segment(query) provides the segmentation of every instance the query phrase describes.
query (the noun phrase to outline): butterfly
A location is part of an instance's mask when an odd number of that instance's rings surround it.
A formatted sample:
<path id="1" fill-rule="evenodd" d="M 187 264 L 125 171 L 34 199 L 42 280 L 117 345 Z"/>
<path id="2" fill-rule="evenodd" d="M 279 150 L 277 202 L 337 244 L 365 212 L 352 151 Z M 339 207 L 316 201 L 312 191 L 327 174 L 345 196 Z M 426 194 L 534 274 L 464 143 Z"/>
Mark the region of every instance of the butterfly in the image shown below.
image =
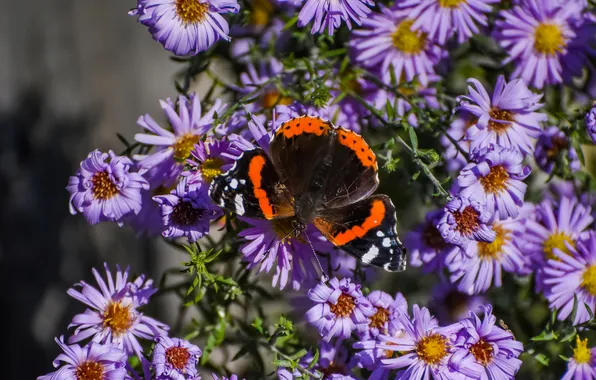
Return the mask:
<path id="1" fill-rule="evenodd" d="M 296 237 L 303 232 L 309 224 L 313 224 L 331 243 L 365 263 L 392 271 L 404 271 L 406 266 L 406 251 L 397 234 L 395 208 L 388 196 L 380 194 L 373 195 L 379 184 L 376 155 L 360 135 L 317 117 L 301 116 L 282 123 L 271 139 L 269 153 L 259 147 L 246 151 L 239 157 L 231 169 L 215 178 L 210 185 L 209 194 L 217 205 L 241 216 L 271 220 L 285 219 L 292 224 Z"/>

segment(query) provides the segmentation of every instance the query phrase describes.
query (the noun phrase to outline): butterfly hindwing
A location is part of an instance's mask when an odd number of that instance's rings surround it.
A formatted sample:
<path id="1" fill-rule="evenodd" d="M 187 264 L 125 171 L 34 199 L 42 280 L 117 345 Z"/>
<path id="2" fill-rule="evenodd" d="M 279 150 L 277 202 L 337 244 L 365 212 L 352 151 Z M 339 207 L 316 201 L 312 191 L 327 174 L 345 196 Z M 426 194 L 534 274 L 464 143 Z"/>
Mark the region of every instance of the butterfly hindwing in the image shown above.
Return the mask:
<path id="1" fill-rule="evenodd" d="M 241 216 L 256 218 L 275 219 L 279 218 L 290 217 L 294 215 L 291 196 L 282 184 L 272 163 L 265 151 L 260 148 L 256 148 L 245 152 L 237 159 L 233 167 L 227 172 L 215 178 L 210 187 L 209 193 L 214 202 L 220 206 Z"/>
<path id="2" fill-rule="evenodd" d="M 351 205 L 327 210 L 318 213 L 313 223 L 326 238 L 335 245 L 365 263 L 384 268 L 389 271 L 404 271 L 406 264 L 406 252 L 397 235 L 395 208 L 387 195 L 374 195 Z"/>

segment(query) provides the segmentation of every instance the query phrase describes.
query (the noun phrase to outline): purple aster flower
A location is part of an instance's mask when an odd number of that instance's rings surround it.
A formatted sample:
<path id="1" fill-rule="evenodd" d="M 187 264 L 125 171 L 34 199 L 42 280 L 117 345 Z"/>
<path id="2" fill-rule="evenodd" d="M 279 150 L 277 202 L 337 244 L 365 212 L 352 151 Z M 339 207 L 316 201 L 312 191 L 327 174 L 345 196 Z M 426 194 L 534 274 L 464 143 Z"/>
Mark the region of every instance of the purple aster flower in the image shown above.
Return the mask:
<path id="1" fill-rule="evenodd" d="M 425 217 L 425 221 L 407 233 L 404 243 L 410 255 L 410 264 L 414 267 L 422 267 L 425 273 L 434 272 L 441 272 L 445 265 L 446 260 L 453 261 L 453 255 L 461 255 L 461 250 L 457 245 L 446 243 L 441 234 L 437 228 L 439 222 L 445 214 L 444 210 L 435 210 L 427 213 Z"/>
<path id="2" fill-rule="evenodd" d="M 245 95 L 256 92 L 254 95 L 255 101 L 246 105 L 246 109 L 250 112 L 257 113 L 265 110 L 269 110 L 278 105 L 287 105 L 293 103 L 293 98 L 282 95 L 280 89 L 276 83 L 272 83 L 266 84 L 271 78 L 280 74 L 283 69 L 282 63 L 275 59 L 271 59 L 267 61 L 259 61 L 258 67 L 254 67 L 253 63 L 248 63 L 247 67 L 247 71 L 240 74 L 240 79 L 241 85 L 236 89 L 241 95 Z"/>
<path id="3" fill-rule="evenodd" d="M 564 167 L 568 167 L 573 172 L 579 171 L 582 166 L 575 148 L 570 143 L 564 132 L 560 130 L 555 126 L 551 126 L 543 131 L 538 140 L 536 145 L 536 149 L 534 155 L 536 162 L 541 169 L 547 173 L 551 174 L 555 167 L 555 163 L 559 160 L 565 160 L 561 162 Z"/>
<path id="4" fill-rule="evenodd" d="M 457 245 L 464 249 L 473 240 L 488 242 L 494 241 L 496 234 L 487 224 L 493 216 L 486 210 L 485 206 L 477 201 L 467 198 L 458 196 L 450 200 L 445 206 L 444 213 L 440 220 L 437 224 L 437 228 L 445 242 Z"/>
<path id="5" fill-rule="evenodd" d="M 593 142 L 596 144 L 596 101 L 595 103 L 585 117 L 586 128 L 589 135 Z"/>
<path id="6" fill-rule="evenodd" d="M 308 297 L 316 304 L 306 314 L 306 319 L 317 328 L 324 340 L 328 342 L 334 337 L 339 337 L 343 339 L 349 338 L 354 330 L 364 332 L 368 327 L 368 318 L 375 314 L 375 309 L 363 295 L 360 289 L 360 285 L 352 283 L 349 278 L 341 279 L 333 278 L 326 283 L 322 282 L 308 292 Z"/>
<path id="7" fill-rule="evenodd" d="M 92 271 L 100 290 L 82 281 L 77 285 L 81 288 L 80 292 L 71 287 L 67 292 L 70 296 L 90 307 L 84 313 L 76 315 L 68 327 L 77 327 L 74 333 L 69 339 L 69 343 L 76 343 L 91 337 L 94 342 L 111 344 L 122 349 L 128 354 L 135 354 L 142 358 L 142 348 L 137 338 L 152 340 L 159 336 L 167 335 L 168 326 L 140 313 L 137 308 L 147 303 L 149 298 L 156 290 L 143 277 L 134 281 L 133 283 L 127 282 L 128 268 L 123 272 L 117 267 L 115 283 L 108 267 L 104 264 L 107 276 L 107 284 L 95 269 Z"/>
<path id="8" fill-rule="evenodd" d="M 386 83 L 390 82 L 392 69 L 395 78 L 399 82 L 404 81 L 409 82 L 417 78 L 424 87 L 428 85 L 430 75 L 434 74 L 434 67 L 444 54 L 440 47 L 432 43 L 423 32 L 413 30 L 412 26 L 415 20 L 408 18 L 408 11 L 385 7 L 380 5 L 381 13 L 374 13 L 362 22 L 363 29 L 355 30 L 350 45 L 355 62 L 370 70 L 380 73 Z"/>
<path id="9" fill-rule="evenodd" d="M 191 157 L 187 161 L 192 167 L 188 183 L 193 183 L 198 181 L 202 181 L 208 184 L 217 176 L 228 171 L 233 166 L 235 159 L 241 152 L 225 138 L 218 140 L 208 138 L 205 142 L 199 140 L 191 152 Z"/>
<path id="10" fill-rule="evenodd" d="M 60 369 L 49 374 L 37 377 L 37 380 L 60 380 L 83 379 L 123 380 L 128 378 L 125 366 L 127 362 L 127 355 L 121 349 L 109 344 L 104 345 L 93 342 L 84 347 L 77 345 L 66 345 L 62 337 L 54 339 L 63 351 L 53 362 L 54 367 Z"/>
<path id="11" fill-rule="evenodd" d="M 461 170 L 457 180 L 460 195 L 480 202 L 485 204 L 488 212 L 494 215 L 498 215 L 501 220 L 510 217 L 516 218 L 519 213 L 519 209 L 523 206 L 527 185 L 522 181 L 530 174 L 531 168 L 523 165 L 523 157 L 519 150 L 497 146 L 492 146 L 480 153 L 481 157 L 474 162 L 467 165 Z"/>
<path id="12" fill-rule="evenodd" d="M 557 203 L 547 199 L 543 200 L 535 209 L 536 219 L 526 218 L 525 225 L 524 244 L 520 247 L 523 251 L 532 261 L 533 269 L 540 272 L 547 259 L 552 259 L 556 257 L 554 249 L 558 249 L 564 253 L 571 253 L 568 247 L 575 248 L 579 241 L 588 237 L 587 229 L 594 220 L 591 214 L 591 208 L 585 206 L 576 199 L 564 196 Z"/>
<path id="13" fill-rule="evenodd" d="M 237 0 L 137 0 L 137 7 L 131 11 L 130 15 L 137 16 L 140 23 L 148 27 L 154 39 L 162 44 L 165 49 L 181 56 L 188 55 L 195 55 L 202 51 L 206 50 L 221 38 L 230 41 L 228 22 L 220 15 L 224 13 L 237 13 L 240 8 Z"/>
<path id="14" fill-rule="evenodd" d="M 566 373 L 563 376 L 561 380 L 591 380 L 596 379 L 596 347 L 588 348 L 588 339 L 581 340 L 579 336 L 576 336 L 576 346 L 573 350 L 573 356 L 569 359 Z"/>
<path id="15" fill-rule="evenodd" d="M 188 238 L 189 242 L 194 242 L 208 232 L 211 221 L 215 220 L 223 215 L 221 209 L 214 204 L 208 194 L 208 185 L 202 182 L 189 183 L 188 177 L 183 177 L 175 188 L 170 194 L 155 196 L 153 198 L 160 206 L 164 224 L 166 228 L 162 235 L 168 238 L 172 238 L 184 236 Z"/>
<path id="16" fill-rule="evenodd" d="M 71 214 L 82 213 L 89 224 L 95 224 L 102 221 L 115 221 L 120 222 L 123 217 L 132 214 L 138 214 L 142 207 L 142 201 L 141 190 L 150 188 L 148 183 L 140 174 L 129 171 L 134 165 L 130 158 L 116 156 L 113 152 L 103 153 L 98 150 L 91 151 L 87 158 L 81 162 L 79 171 L 69 178 L 69 183 L 66 188 L 70 195 L 69 206 Z"/>
<path id="17" fill-rule="evenodd" d="M 366 298 L 375 309 L 375 313 L 369 318 L 368 327 L 361 335 L 361 339 L 374 339 L 380 334 L 389 334 L 400 329 L 401 325 L 398 319 L 399 312 L 407 314 L 407 310 L 408 306 L 405 298 L 400 292 L 396 295 L 395 299 L 383 291 L 375 290 L 370 293 Z"/>
<path id="18" fill-rule="evenodd" d="M 439 44 L 444 45 L 448 38 L 457 32 L 457 40 L 460 44 L 466 41 L 474 34 L 480 33 L 477 24 L 487 27 L 487 18 L 486 14 L 491 12 L 492 8 L 490 4 L 499 2 L 499 0 L 407 0 L 399 4 L 400 8 L 408 9 L 410 13 L 409 17 L 416 20 L 412 27 L 416 30 L 422 30 L 427 33 L 429 38 L 438 42 Z"/>
<path id="19" fill-rule="evenodd" d="M 219 376 L 213 373 L 212 376 L 213 380 L 244 380 L 242 377 L 242 379 L 235 374 L 230 375 L 232 376 L 226 377 L 228 376 L 223 376 L 219 377 Z"/>
<path id="20" fill-rule="evenodd" d="M 313 25 L 311 29 L 311 34 L 322 33 L 327 29 L 328 35 L 333 35 L 335 29 L 340 27 L 343 21 L 347 24 L 348 28 L 352 29 L 352 21 L 358 25 L 361 25 L 363 19 L 367 17 L 371 11 L 369 7 L 374 6 L 373 0 L 339 0 L 335 1 L 319 0 L 307 0 L 298 15 L 298 26 L 303 27 L 309 23 L 314 19 Z"/>
<path id="21" fill-rule="evenodd" d="M 303 235 L 296 237 L 291 234 L 293 227 L 290 219 L 265 220 L 246 218 L 240 218 L 251 226 L 240 232 L 239 236 L 245 239 L 245 243 L 240 249 L 244 256 L 244 260 L 249 262 L 249 268 L 260 265 L 259 272 L 269 272 L 275 265 L 275 272 L 272 285 L 284 289 L 290 280 L 294 290 L 298 290 L 304 285 L 309 286 L 317 277 L 317 266 L 313 252 L 306 239 L 310 240 L 315 250 L 324 252 L 330 250 L 332 246 L 314 227 L 309 225 L 306 231 L 307 237 Z"/>
<path id="22" fill-rule="evenodd" d="M 562 82 L 563 63 L 575 72 L 579 69 L 575 65 L 586 61 L 585 52 L 578 51 L 571 57 L 567 56 L 568 48 L 576 36 L 573 25 L 573 20 L 581 11 L 581 6 L 576 2 L 561 2 L 549 0 L 539 0 L 537 1 L 526 1 L 510 10 L 504 10 L 500 12 L 501 19 L 497 20 L 495 37 L 501 46 L 510 56 L 503 61 L 503 65 L 514 61 L 513 78 L 521 77 L 525 82 L 539 89 L 543 88 L 545 84 L 556 84 Z"/>
<path id="23" fill-rule="evenodd" d="M 141 172 L 150 183 L 167 187 L 172 186 L 183 170 L 185 160 L 190 157 L 191 151 L 202 135 L 208 132 L 213 126 L 215 113 L 219 114 L 226 108 L 219 100 L 203 115 L 199 96 L 192 92 L 188 98 L 179 95 L 177 107 L 169 98 L 165 101 L 159 101 L 173 131 L 165 129 L 158 125 L 152 117 L 147 114 L 139 117 L 137 123 L 153 134 L 140 133 L 135 135 L 135 139 L 142 144 L 157 146 L 158 150 L 149 155 L 138 155 L 134 156 L 138 163 Z"/>
<path id="24" fill-rule="evenodd" d="M 448 171 L 451 172 L 455 172 L 461 170 L 468 162 L 465 156 L 460 151 L 460 150 L 466 153 L 470 153 L 470 143 L 466 136 L 467 130 L 478 122 L 478 118 L 468 112 L 460 111 L 455 116 L 450 124 L 450 126 L 446 133 L 452 138 L 450 140 L 446 135 L 442 135 L 440 140 L 443 147 L 443 156 L 446 162 Z M 454 146 L 456 142 L 459 147 Z"/>
<path id="25" fill-rule="evenodd" d="M 487 297 L 480 295 L 469 295 L 458 290 L 456 286 L 443 279 L 437 285 L 433 287 L 431 299 L 428 304 L 430 309 L 434 312 L 441 325 L 445 325 L 461 321 L 469 316 L 470 311 L 475 310 L 480 306 L 488 303 Z"/>
<path id="26" fill-rule="evenodd" d="M 198 375 L 196 365 L 198 360 L 202 353 L 198 347 L 185 340 L 174 338 L 170 338 L 166 336 L 162 336 L 157 338 L 153 353 L 152 364 L 154 368 L 156 378 L 162 380 L 170 379 L 173 380 L 184 380 L 188 378 L 194 378 Z"/>
<path id="27" fill-rule="evenodd" d="M 454 370 L 467 376 L 466 378 L 481 379 L 514 379 L 515 375 L 522 365 L 522 361 L 518 359 L 523 351 L 523 344 L 516 340 L 511 332 L 496 326 L 496 318 L 492 313 L 491 305 L 484 307 L 484 316 L 481 320 L 474 312 L 470 312 L 470 317 L 461 321 L 462 329 L 455 344 L 457 348 L 449 360 L 449 367 Z"/>
<path id="28" fill-rule="evenodd" d="M 532 138 L 538 138 L 542 129 L 539 123 L 546 120 L 546 114 L 535 112 L 543 106 L 539 101 L 543 94 L 533 94 L 521 79 L 516 79 L 507 83 L 503 76 L 499 76 L 491 99 L 481 83 L 475 79 L 468 80 L 473 86 L 468 86 L 470 96 L 462 96 L 458 97 L 459 106 L 454 110 L 466 110 L 479 120 L 467 130 L 467 136 L 471 143 L 470 152 L 478 151 L 491 145 L 497 145 L 507 148 L 513 148 L 519 150 L 525 155 L 533 152 L 533 143 Z"/>
<path id="29" fill-rule="evenodd" d="M 568 243 L 566 252 L 557 248 L 553 249 L 554 258 L 547 260 L 543 269 L 543 275 L 536 280 L 541 281 L 544 294 L 548 301 L 550 308 L 558 310 L 557 318 L 564 321 L 572 312 L 574 304 L 574 298 L 577 298 L 577 312 L 572 324 L 577 324 L 590 320 L 590 315 L 584 303 L 591 309 L 592 315 L 596 309 L 596 232 L 590 230 L 589 237 L 584 241 L 577 242 L 575 247 Z"/>
<path id="30" fill-rule="evenodd" d="M 456 284 L 459 291 L 469 294 L 479 294 L 487 291 L 493 283 L 495 287 L 502 287 L 502 271 L 522 275 L 530 274 L 529 265 L 529 260 L 518 247 L 516 242 L 522 240 L 524 235 L 524 222 L 519 219 L 508 219 L 503 221 L 497 220 L 491 225 L 496 237 L 491 243 L 471 241 L 466 250 L 466 255 L 461 255 L 456 259 L 446 264 L 451 273 L 450 282 Z"/>
<path id="31" fill-rule="evenodd" d="M 382 367 L 389 369 L 402 369 L 406 370 L 397 379 L 427 379 L 432 375 L 436 379 L 456 379 L 460 377 L 450 372 L 447 366 L 449 358 L 455 349 L 453 345 L 457 332 L 463 327 L 459 324 L 455 324 L 444 327 L 439 327 L 437 322 L 427 309 L 414 304 L 413 309 L 413 318 L 411 319 L 405 314 L 400 314 L 398 318 L 404 328 L 405 334 L 401 337 L 394 337 L 386 335 L 379 335 L 380 343 L 377 343 L 376 347 L 398 354 L 380 360 Z"/>

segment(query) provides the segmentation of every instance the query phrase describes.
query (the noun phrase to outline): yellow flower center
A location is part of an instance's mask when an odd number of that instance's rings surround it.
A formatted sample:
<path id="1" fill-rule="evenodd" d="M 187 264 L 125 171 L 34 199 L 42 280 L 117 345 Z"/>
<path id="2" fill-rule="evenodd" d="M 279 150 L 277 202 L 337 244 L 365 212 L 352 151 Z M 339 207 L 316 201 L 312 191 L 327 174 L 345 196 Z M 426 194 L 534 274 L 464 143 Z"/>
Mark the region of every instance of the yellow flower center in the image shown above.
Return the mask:
<path id="1" fill-rule="evenodd" d="M 468 235 L 474 232 L 478 229 L 480 225 L 478 220 L 479 214 L 473 207 L 468 206 L 461 212 L 457 211 L 453 213 L 457 225 L 456 230 L 465 235 Z"/>
<path id="2" fill-rule="evenodd" d="M 273 11 L 273 7 L 271 3 L 267 0 L 254 0 L 251 5 L 250 22 L 253 25 L 261 26 L 265 26 L 269 24 L 270 16 Z"/>
<path id="3" fill-rule="evenodd" d="M 591 351 L 588 347 L 588 340 L 587 338 L 582 341 L 577 335 L 576 338 L 576 346 L 573 350 L 573 357 L 577 364 L 585 364 L 591 362 Z"/>
<path id="4" fill-rule="evenodd" d="M 581 286 L 589 292 L 592 296 L 596 296 L 596 265 L 590 265 L 585 271 L 582 276 L 582 281 Z"/>
<path id="5" fill-rule="evenodd" d="M 553 55 L 562 51 L 566 44 L 563 34 L 560 28 L 556 24 L 541 23 L 536 28 L 534 34 L 534 48 L 537 52 L 548 55 Z"/>
<path id="6" fill-rule="evenodd" d="M 388 309 L 381 307 L 377 307 L 377 311 L 371 318 L 369 325 L 372 328 L 382 329 L 389 318 L 389 313 Z"/>
<path id="7" fill-rule="evenodd" d="M 107 172 L 99 172 L 94 174 L 91 180 L 93 186 L 92 191 L 95 199 L 104 200 L 109 199 L 118 194 L 118 190 L 115 184 L 111 181 Z"/>
<path id="8" fill-rule="evenodd" d="M 419 31 L 413 31 L 411 28 L 414 22 L 413 20 L 405 20 L 399 24 L 391 36 L 394 47 L 403 52 L 409 54 L 418 54 L 424 49 L 427 39 L 427 34 Z"/>
<path id="9" fill-rule="evenodd" d="M 181 20 L 185 23 L 189 24 L 201 22 L 205 20 L 209 9 L 209 4 L 206 2 L 202 3 L 198 0 L 176 0 L 176 13 Z"/>
<path id="10" fill-rule="evenodd" d="M 500 134 L 506 131 L 511 125 L 510 123 L 504 123 L 496 121 L 497 120 L 507 121 L 511 122 L 515 120 L 514 115 L 510 111 L 498 109 L 494 108 L 496 109 L 492 109 L 489 113 L 490 119 L 488 123 L 488 129 L 496 132 Z"/>
<path id="11" fill-rule="evenodd" d="M 207 158 L 203 163 L 200 168 L 202 177 L 205 182 L 210 183 L 214 178 L 222 173 L 221 167 L 225 163 L 221 159 L 217 158 Z"/>
<path id="12" fill-rule="evenodd" d="M 293 220 L 292 218 L 286 218 L 282 219 L 273 220 L 272 223 L 273 229 L 280 240 L 283 242 L 294 236 L 291 236 L 293 231 L 294 231 Z"/>
<path id="13" fill-rule="evenodd" d="M 543 251 L 545 255 L 546 259 L 553 259 L 557 260 L 557 257 L 553 251 L 556 248 L 560 250 L 566 254 L 570 253 L 565 243 L 566 242 L 570 244 L 575 248 L 575 242 L 570 236 L 563 232 L 557 232 L 549 236 L 544 243 L 543 247 Z"/>
<path id="14" fill-rule="evenodd" d="M 277 90 L 273 89 L 273 90 L 266 92 L 262 97 L 262 104 L 264 108 L 272 108 L 277 105 L 290 105 L 293 101 L 292 97 L 286 96 L 282 96 Z"/>
<path id="15" fill-rule="evenodd" d="M 439 0 L 439 5 L 444 8 L 450 7 L 451 8 L 460 7 L 458 6 L 462 3 L 464 3 L 468 0 Z"/>
<path id="16" fill-rule="evenodd" d="M 491 344 L 487 342 L 482 339 L 480 339 L 477 343 L 473 344 L 469 349 L 469 350 L 475 358 L 477 362 L 484 366 L 486 366 L 492 361 L 494 350 Z"/>
<path id="17" fill-rule="evenodd" d="M 75 374 L 75 378 L 78 380 L 104 380 L 104 372 L 103 367 L 99 362 L 93 361 L 88 360 L 81 363 L 76 367 Z"/>
<path id="18" fill-rule="evenodd" d="M 107 307 L 103 315 L 103 326 L 111 329 L 112 334 L 118 336 L 128 332 L 133 323 L 132 316 L 130 310 L 130 306 L 123 306 L 120 301 L 117 302 L 111 301 Z"/>
<path id="19" fill-rule="evenodd" d="M 190 354 L 187 348 L 181 347 L 171 347 L 166 349 L 165 355 L 166 357 L 166 361 L 172 365 L 175 369 L 179 370 L 183 370 L 187 364 L 190 358 Z"/>
<path id="20" fill-rule="evenodd" d="M 342 293 L 338 298 L 336 304 L 329 303 L 330 308 L 332 313 L 334 313 L 338 317 L 347 317 L 351 315 L 355 307 L 354 298 L 346 294 Z"/>
<path id="21" fill-rule="evenodd" d="M 490 172 L 479 180 L 483 187 L 486 193 L 493 194 L 499 193 L 506 189 L 506 185 L 509 175 L 505 167 L 500 165 L 491 167 Z"/>
<path id="22" fill-rule="evenodd" d="M 183 160 L 187 159 L 190 155 L 190 153 L 194 146 L 199 140 L 199 136 L 191 134 L 186 134 L 179 137 L 175 143 L 171 146 L 174 151 L 174 158 L 178 160 Z"/>
<path id="23" fill-rule="evenodd" d="M 448 346 L 446 338 L 438 334 L 432 334 L 434 335 L 427 336 L 423 338 L 417 343 L 416 348 L 416 352 L 419 358 L 429 365 L 435 365 L 440 363 L 443 358 L 447 356 L 448 352 Z"/>
<path id="24" fill-rule="evenodd" d="M 492 260 L 499 259 L 501 255 L 503 245 L 510 240 L 509 233 L 510 235 L 510 231 L 505 229 L 501 224 L 495 223 L 493 226 L 493 230 L 495 231 L 496 237 L 494 241 L 490 243 L 484 242 L 478 242 L 478 254 L 481 259 L 487 260 Z"/>

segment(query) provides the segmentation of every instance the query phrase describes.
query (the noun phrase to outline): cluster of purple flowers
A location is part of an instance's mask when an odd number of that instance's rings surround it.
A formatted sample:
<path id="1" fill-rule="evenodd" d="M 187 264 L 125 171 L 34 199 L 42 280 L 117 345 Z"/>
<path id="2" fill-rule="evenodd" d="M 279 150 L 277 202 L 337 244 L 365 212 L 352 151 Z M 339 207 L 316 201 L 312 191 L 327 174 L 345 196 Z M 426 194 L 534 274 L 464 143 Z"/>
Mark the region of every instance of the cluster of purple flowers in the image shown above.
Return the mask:
<path id="1" fill-rule="evenodd" d="M 142 275 L 130 282 L 129 277 L 129 268 L 123 271 L 118 267 L 114 277 L 105 263 L 106 279 L 102 278 L 97 270 L 92 269 L 98 288 L 82 281 L 75 286 L 81 290 L 72 288 L 67 291 L 70 296 L 86 305 L 88 309 L 74 317 L 68 328 L 75 327 L 73 335 L 65 342 L 64 337 L 56 338 L 56 342 L 63 352 L 52 362 L 57 371 L 38 377 L 39 380 L 98 379 L 115 380 L 137 379 L 152 380 L 200 380 L 197 365 L 202 352 L 198 347 L 185 340 L 168 336 L 168 326 L 142 313 L 139 308 L 149 303 L 150 297 L 158 291 L 153 286 L 153 281 Z M 151 362 L 144 357 L 144 350 L 138 339 L 155 342 Z M 142 376 L 129 365 L 128 359 L 135 354 L 142 364 Z M 217 375 L 213 374 L 213 379 L 218 380 Z M 86 342 L 82 347 L 80 342 Z"/>

